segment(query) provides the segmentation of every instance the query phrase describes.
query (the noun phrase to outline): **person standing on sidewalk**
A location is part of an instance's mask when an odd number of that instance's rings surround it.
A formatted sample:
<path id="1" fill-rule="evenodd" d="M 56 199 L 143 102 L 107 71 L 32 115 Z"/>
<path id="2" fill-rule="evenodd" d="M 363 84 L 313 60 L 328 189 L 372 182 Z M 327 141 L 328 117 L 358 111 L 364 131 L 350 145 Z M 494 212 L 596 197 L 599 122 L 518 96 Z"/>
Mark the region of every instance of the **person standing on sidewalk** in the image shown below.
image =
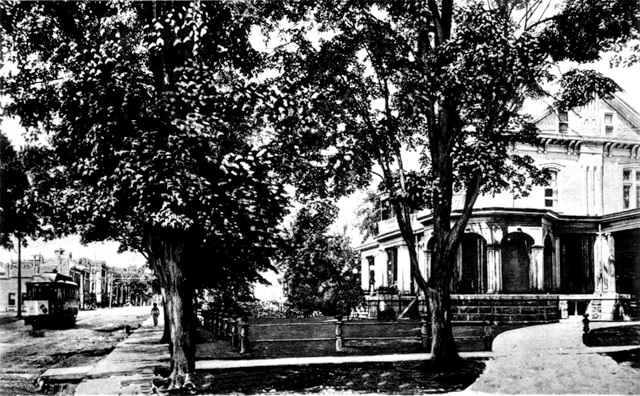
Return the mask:
<path id="1" fill-rule="evenodd" d="M 153 303 L 153 307 L 151 311 L 151 314 L 153 318 L 154 326 L 157 326 L 158 324 L 158 320 L 160 313 L 160 312 L 157 306 L 157 303 Z"/>

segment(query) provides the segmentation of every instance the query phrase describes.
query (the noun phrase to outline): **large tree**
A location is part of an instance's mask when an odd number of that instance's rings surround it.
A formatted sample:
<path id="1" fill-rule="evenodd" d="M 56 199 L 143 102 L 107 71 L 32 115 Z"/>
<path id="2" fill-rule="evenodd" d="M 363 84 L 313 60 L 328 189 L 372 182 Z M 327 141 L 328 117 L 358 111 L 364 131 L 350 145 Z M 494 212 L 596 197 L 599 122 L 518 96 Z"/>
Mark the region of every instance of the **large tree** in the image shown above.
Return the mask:
<path id="1" fill-rule="evenodd" d="M 139 251 L 147 258 L 166 293 L 166 302 L 171 329 L 172 386 L 179 386 L 184 377 L 195 369 L 192 296 L 195 288 L 219 284 L 231 274 L 237 279 L 256 280 L 260 270 L 271 268 L 268 258 L 272 255 L 286 201 L 281 184 L 276 180 L 271 155 L 260 147 L 261 120 L 254 111 L 255 76 L 261 71 L 262 57 L 250 46 L 249 37 L 252 26 L 258 22 L 249 3 L 233 2 L 35 2 L 3 3 L 0 32 L 5 59 L 17 66 L 17 71 L 2 78 L 3 93 L 12 99 L 4 114 L 17 116 L 31 134 L 48 135 L 48 146 L 32 150 L 32 172 L 35 181 L 31 193 L 31 203 L 58 234 L 79 233 L 84 241 L 118 240 L 124 249 Z"/>
<path id="2" fill-rule="evenodd" d="M 284 285 L 288 308 L 306 315 L 318 311 L 326 315 L 347 314 L 361 303 L 362 293 L 357 278 L 353 272 L 359 265 L 356 251 L 351 247 L 348 239 L 343 235 L 329 233 L 328 228 L 337 216 L 337 207 L 326 201 L 310 202 L 298 211 L 290 228 L 276 257 L 277 266 L 284 272 Z"/>
<path id="3" fill-rule="evenodd" d="M 518 143 L 536 144 L 537 131 L 529 116 L 521 112 L 525 99 L 547 96 L 546 84 L 554 79 L 563 90 L 555 96 L 557 107 L 568 108 L 590 101 L 595 93 L 607 97 L 618 85 L 596 72 L 572 69 L 559 76 L 552 73 L 555 62 L 566 60 L 585 62 L 597 60 L 601 51 L 616 47 L 627 38 L 637 20 L 638 4 L 636 0 L 569 0 L 557 4 L 541 0 L 495 0 L 484 1 L 420 0 L 395 2 L 371 0 L 300 2 L 283 10 L 280 35 L 271 57 L 281 73 L 275 78 L 282 100 L 271 114 L 282 145 L 295 152 L 292 179 L 303 180 L 299 185 L 324 194 L 341 193 L 344 186 L 359 185 L 370 173 L 380 175 L 382 192 L 393 207 L 401 235 L 408 247 L 413 277 L 428 300 L 432 331 L 432 358 L 444 367 L 459 360 L 452 334 L 450 307 L 450 289 L 456 251 L 478 196 L 507 190 L 525 195 L 532 184 L 544 183 L 546 174 L 535 167 L 532 159 L 512 149 Z M 431 209 L 435 242 L 433 275 L 425 280 L 419 269 L 416 241 L 411 219 L 416 209 Z M 412 169 L 405 160 L 408 151 L 420 158 L 420 166 Z M 317 172 L 300 174 L 294 170 L 316 165 Z M 454 207 L 454 195 L 462 196 L 462 206 Z"/>

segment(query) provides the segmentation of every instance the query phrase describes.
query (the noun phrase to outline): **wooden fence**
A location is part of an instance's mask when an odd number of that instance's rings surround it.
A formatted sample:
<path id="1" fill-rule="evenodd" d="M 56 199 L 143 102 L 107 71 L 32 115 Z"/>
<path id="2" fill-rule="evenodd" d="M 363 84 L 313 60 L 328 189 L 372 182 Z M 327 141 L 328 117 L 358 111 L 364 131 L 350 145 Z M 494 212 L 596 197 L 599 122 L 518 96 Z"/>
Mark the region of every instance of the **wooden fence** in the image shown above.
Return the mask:
<path id="1" fill-rule="evenodd" d="M 261 318 L 250 323 L 247 317 L 234 318 L 223 313 L 205 311 L 198 314 L 201 324 L 213 334 L 216 339 L 228 342 L 231 350 L 245 354 L 258 344 L 279 344 L 279 349 L 297 343 L 332 342 L 335 346 L 335 352 L 343 352 L 346 347 L 361 344 L 374 345 L 378 342 L 409 342 L 419 344 L 423 350 L 429 350 L 431 343 L 431 326 L 427 320 L 386 322 L 353 320 L 345 321 L 339 315 L 335 319 L 319 318 L 315 320 L 293 321 L 285 324 L 281 321 L 269 323 L 268 319 Z M 454 337 L 457 342 L 472 342 L 481 345 L 474 350 L 490 351 L 494 334 L 494 325 L 488 322 L 476 323 L 455 323 L 454 328 Z"/>

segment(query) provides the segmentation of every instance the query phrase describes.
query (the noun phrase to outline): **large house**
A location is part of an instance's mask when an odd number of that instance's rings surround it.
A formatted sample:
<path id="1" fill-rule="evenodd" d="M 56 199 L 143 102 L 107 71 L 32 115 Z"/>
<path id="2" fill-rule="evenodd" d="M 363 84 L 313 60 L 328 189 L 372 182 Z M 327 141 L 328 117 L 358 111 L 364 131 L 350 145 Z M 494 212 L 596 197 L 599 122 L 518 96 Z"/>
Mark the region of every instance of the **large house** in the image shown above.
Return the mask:
<path id="1" fill-rule="evenodd" d="M 468 300 L 476 298 L 508 299 L 518 296 L 524 299 L 555 298 L 562 316 L 589 313 L 592 319 L 611 319 L 633 309 L 632 300 L 640 298 L 640 114 L 618 97 L 610 99 L 599 98 L 584 106 L 567 112 L 549 108 L 535 119 L 543 142 L 538 146 L 519 144 L 514 149 L 533 158 L 538 166 L 549 170 L 551 177 L 549 186 L 535 186 L 529 196 L 517 199 L 509 193 L 479 198 L 459 247 L 452 291 Z M 370 291 L 367 297 L 370 306 L 382 300 L 376 290 L 397 288 L 400 295 L 413 296 L 418 291 L 411 277 L 408 251 L 399 233 L 395 217 L 380 220 L 378 235 L 361 246 L 363 288 Z M 415 214 L 414 227 L 418 241 L 418 255 L 423 275 L 430 275 L 433 224 L 430 211 Z M 463 197 L 456 197 L 454 207 L 460 208 Z"/>

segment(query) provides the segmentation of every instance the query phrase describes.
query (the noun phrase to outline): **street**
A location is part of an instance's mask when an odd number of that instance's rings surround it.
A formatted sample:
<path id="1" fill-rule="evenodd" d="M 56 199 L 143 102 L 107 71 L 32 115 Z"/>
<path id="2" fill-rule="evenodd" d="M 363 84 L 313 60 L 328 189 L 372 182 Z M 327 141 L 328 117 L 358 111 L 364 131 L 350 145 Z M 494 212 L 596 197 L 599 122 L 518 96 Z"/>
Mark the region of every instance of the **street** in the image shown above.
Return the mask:
<path id="1" fill-rule="evenodd" d="M 30 326 L 25 326 L 22 320 L 14 320 L 15 313 L 1 313 L 0 318 L 0 360 L 4 369 L 0 376 L 0 394 L 36 394 L 34 380 L 47 369 L 78 366 L 93 365 L 112 350 L 118 342 L 126 337 L 125 326 L 136 328 L 150 313 L 150 307 L 142 307 L 129 307 L 97 309 L 90 311 L 79 311 L 75 328 L 65 329 L 46 329 L 34 333 Z"/>

